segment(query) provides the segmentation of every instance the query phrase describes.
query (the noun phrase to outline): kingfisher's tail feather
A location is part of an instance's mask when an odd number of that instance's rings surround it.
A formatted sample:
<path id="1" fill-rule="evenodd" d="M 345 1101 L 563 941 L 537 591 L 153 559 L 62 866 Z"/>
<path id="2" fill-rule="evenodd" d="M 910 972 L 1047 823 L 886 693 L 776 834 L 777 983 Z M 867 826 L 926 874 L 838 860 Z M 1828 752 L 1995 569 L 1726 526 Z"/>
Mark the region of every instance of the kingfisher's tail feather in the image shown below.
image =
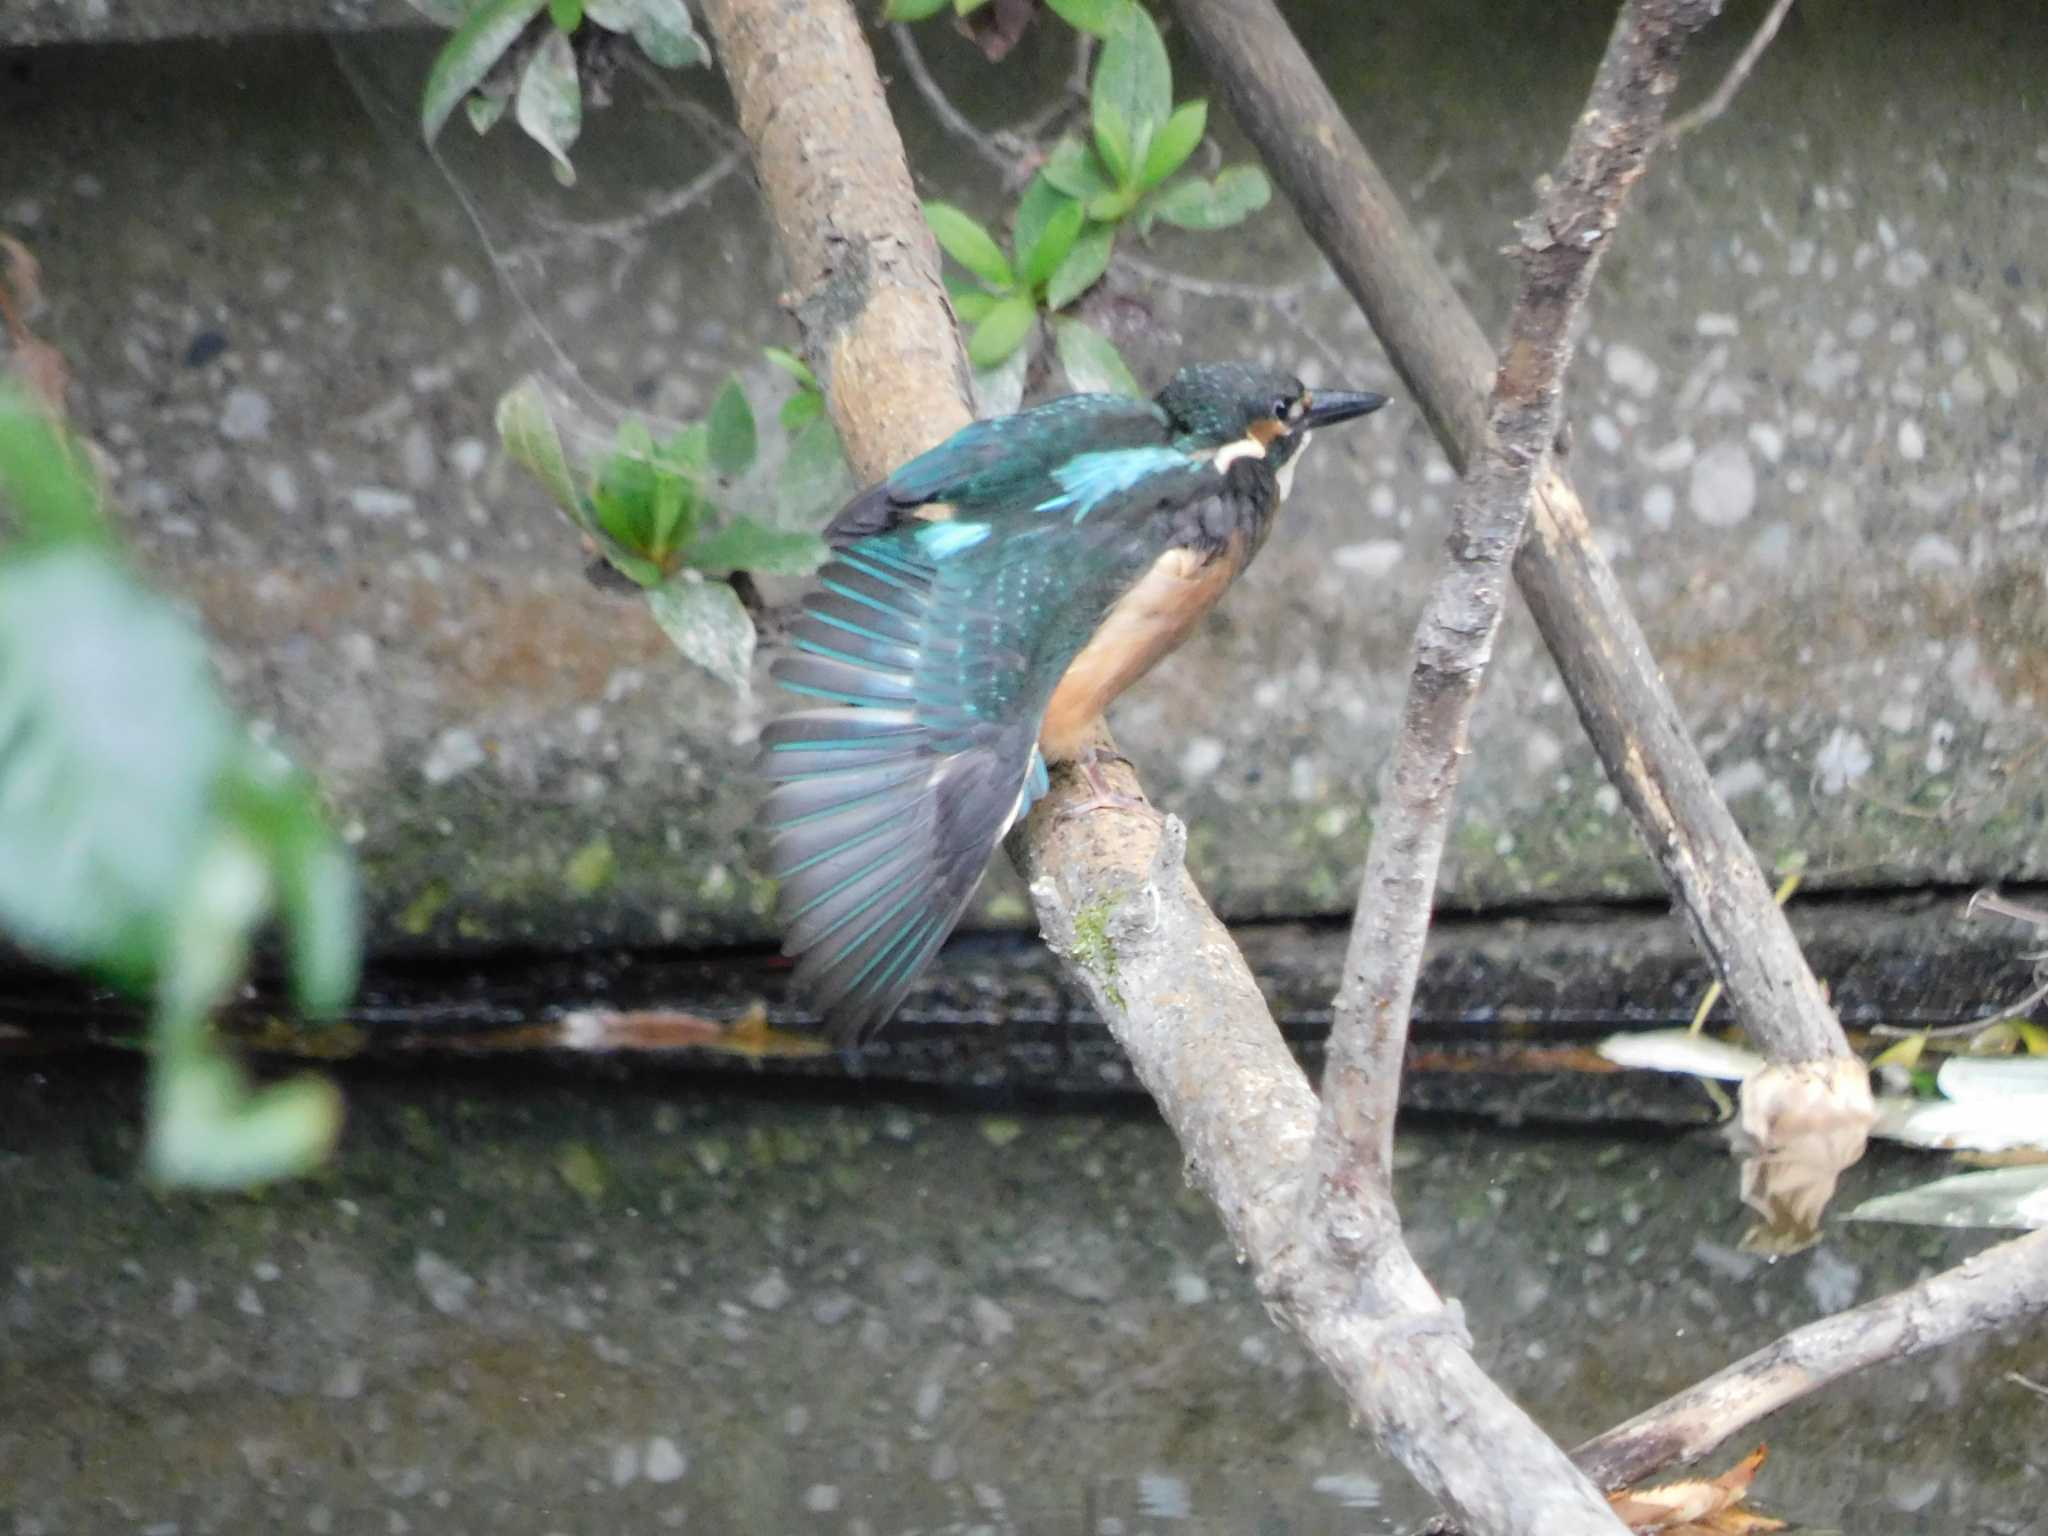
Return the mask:
<path id="1" fill-rule="evenodd" d="M 995 843 L 1044 788 L 1044 770 L 1035 748 L 1035 722 L 997 727 L 918 707 L 919 669 L 933 638 L 934 571 L 869 546 L 831 562 L 791 633 L 792 650 L 774 665 L 778 680 L 819 704 L 773 720 L 763 731 L 759 772 L 773 784 L 764 810 L 768 871 L 780 880 L 785 953 L 800 957 L 794 979 L 845 1042 L 854 1042 L 888 1018 L 954 926 L 980 879 Z"/>

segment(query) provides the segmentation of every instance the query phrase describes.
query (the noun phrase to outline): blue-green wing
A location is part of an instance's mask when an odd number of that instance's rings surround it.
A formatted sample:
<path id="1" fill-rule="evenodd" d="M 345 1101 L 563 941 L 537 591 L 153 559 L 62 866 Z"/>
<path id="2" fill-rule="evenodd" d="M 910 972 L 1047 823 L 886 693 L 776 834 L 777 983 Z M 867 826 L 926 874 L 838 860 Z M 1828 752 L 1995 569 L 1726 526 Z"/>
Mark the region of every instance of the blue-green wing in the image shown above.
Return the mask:
<path id="1" fill-rule="evenodd" d="M 1015 414 L 973 423 L 854 498 L 828 525 L 824 537 L 837 548 L 895 527 L 917 506 L 947 502 L 970 513 L 1028 502 L 1056 467 L 1083 453 L 1167 444 L 1170 432 L 1163 412 L 1150 402 L 1113 394 L 1078 394 L 1047 401 Z"/>

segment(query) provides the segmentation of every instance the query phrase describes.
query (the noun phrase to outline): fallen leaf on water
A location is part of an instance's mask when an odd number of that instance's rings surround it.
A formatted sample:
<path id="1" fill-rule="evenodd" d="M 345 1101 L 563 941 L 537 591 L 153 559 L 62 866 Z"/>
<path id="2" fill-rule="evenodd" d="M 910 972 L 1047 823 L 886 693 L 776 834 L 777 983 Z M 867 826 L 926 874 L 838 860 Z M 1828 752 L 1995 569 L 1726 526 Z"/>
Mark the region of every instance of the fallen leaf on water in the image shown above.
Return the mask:
<path id="1" fill-rule="evenodd" d="M 1617 1517 L 1642 1536 L 1743 1536 L 1747 1533 L 1784 1530 L 1782 1521 L 1740 1508 L 1768 1452 L 1761 1444 L 1750 1455 L 1716 1478 L 1685 1481 L 1645 1488 L 1620 1490 L 1608 1496 Z"/>

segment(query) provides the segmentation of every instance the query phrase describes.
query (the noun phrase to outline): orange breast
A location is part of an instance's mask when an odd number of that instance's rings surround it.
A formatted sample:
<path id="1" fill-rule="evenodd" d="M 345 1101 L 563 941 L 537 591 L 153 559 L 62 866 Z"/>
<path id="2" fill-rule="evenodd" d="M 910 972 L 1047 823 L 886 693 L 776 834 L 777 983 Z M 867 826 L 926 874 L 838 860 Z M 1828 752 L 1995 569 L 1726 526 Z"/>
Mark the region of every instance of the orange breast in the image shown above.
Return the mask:
<path id="1" fill-rule="evenodd" d="M 1081 754 L 1108 704 L 1186 640 L 1203 615 L 1215 605 L 1245 563 L 1242 539 L 1234 539 L 1226 549 L 1210 558 L 1182 548 L 1166 552 L 1117 603 L 1085 647 L 1078 653 L 1056 687 L 1040 728 L 1040 747 L 1049 762 L 1070 761 Z"/>

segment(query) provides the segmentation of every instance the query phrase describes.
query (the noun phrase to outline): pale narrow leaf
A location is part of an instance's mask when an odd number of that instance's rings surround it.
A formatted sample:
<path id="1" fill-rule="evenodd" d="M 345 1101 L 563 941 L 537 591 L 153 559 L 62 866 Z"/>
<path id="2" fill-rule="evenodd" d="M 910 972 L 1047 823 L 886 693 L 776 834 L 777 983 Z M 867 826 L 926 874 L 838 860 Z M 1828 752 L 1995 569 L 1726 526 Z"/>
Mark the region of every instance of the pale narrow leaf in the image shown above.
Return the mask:
<path id="1" fill-rule="evenodd" d="M 574 168 L 567 155 L 580 133 L 582 108 L 580 85 L 574 51 L 567 34 L 551 30 L 527 62 L 516 95 L 515 116 L 522 129 L 555 159 L 557 177 L 566 185 L 574 184 Z"/>
<path id="2" fill-rule="evenodd" d="M 1898 1222 L 1949 1228 L 2048 1228 L 2048 1164 L 1975 1171 L 1933 1181 L 1914 1188 L 1863 1202 L 1848 1213 L 1851 1220 Z"/>
<path id="3" fill-rule="evenodd" d="M 1629 1032 L 1609 1036 L 1596 1047 L 1601 1056 L 1623 1066 L 1739 1082 L 1765 1065 L 1764 1059 L 1755 1052 L 1681 1029 Z"/>
<path id="4" fill-rule="evenodd" d="M 479 84 L 545 6 L 547 0 L 484 0 L 442 48 L 432 65 L 422 98 L 421 127 L 426 142 L 431 144 L 462 100 Z"/>

